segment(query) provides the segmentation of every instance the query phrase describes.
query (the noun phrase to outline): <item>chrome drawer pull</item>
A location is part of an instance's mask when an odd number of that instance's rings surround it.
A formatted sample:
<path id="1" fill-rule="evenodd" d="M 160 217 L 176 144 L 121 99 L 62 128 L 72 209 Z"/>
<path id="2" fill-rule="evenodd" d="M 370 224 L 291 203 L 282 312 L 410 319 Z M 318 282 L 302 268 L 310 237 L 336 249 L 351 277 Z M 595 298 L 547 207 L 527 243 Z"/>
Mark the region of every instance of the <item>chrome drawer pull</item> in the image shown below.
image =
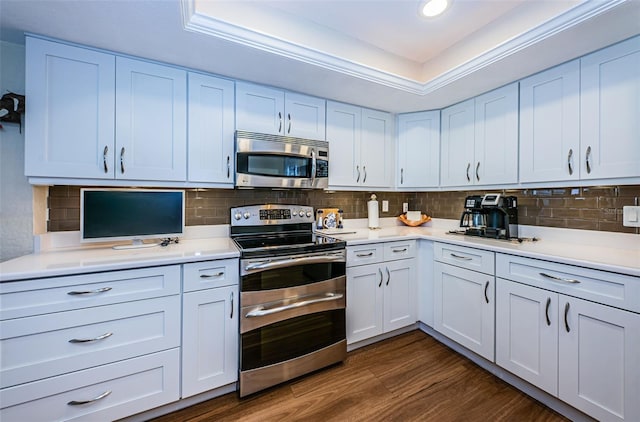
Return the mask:
<path id="1" fill-rule="evenodd" d="M 322 302 L 339 300 L 339 299 L 343 298 L 343 294 L 339 293 L 328 293 L 312 299 L 308 299 L 282 306 L 270 309 L 266 309 L 261 305 L 246 314 L 246 318 L 264 316 L 300 307 Z"/>
<path id="2" fill-rule="evenodd" d="M 378 285 L 378 287 L 381 287 L 383 282 L 383 274 L 381 268 L 378 268 L 379 273 L 380 277 L 380 281 Z"/>
<path id="3" fill-rule="evenodd" d="M 66 404 L 73 406 L 77 406 L 80 405 L 89 404 L 93 402 L 95 402 L 104 398 L 108 396 L 113 392 L 109 390 L 92 399 L 88 400 L 76 401 L 77 400 L 70 401 Z"/>
<path id="4" fill-rule="evenodd" d="M 393 249 L 392 252 L 396 253 L 400 253 L 408 251 L 407 250 L 407 248 L 402 248 L 404 249 Z"/>
<path id="5" fill-rule="evenodd" d="M 574 284 L 576 284 L 580 283 L 580 281 L 575 279 L 569 279 L 555 276 L 540 272 L 539 274 L 544 277 L 548 278 L 552 280 L 557 281 Z"/>
<path id="6" fill-rule="evenodd" d="M 69 343 L 85 343 L 97 341 L 105 339 L 113 335 L 112 331 L 104 334 L 94 338 L 88 339 L 73 339 L 69 340 Z"/>
<path id="7" fill-rule="evenodd" d="M 486 302 L 487 303 L 489 303 L 489 299 L 487 293 L 487 292 L 489 285 L 489 281 L 486 281 L 486 283 L 484 289 L 484 294 Z"/>
<path id="8" fill-rule="evenodd" d="M 550 318 L 549 315 L 549 310 L 551 302 L 551 298 L 547 298 L 546 304 L 545 311 L 546 322 L 549 327 L 551 324 Z"/>
<path id="9" fill-rule="evenodd" d="M 103 287 L 105 288 L 94 289 L 96 290 L 80 291 L 72 291 L 66 293 L 69 295 L 86 295 L 103 293 L 112 290 L 112 288 L 110 287 Z"/>
<path id="10" fill-rule="evenodd" d="M 385 267 L 385 268 L 387 275 L 388 279 L 387 277 L 386 285 L 388 286 L 390 281 L 391 276 L 388 267 Z"/>
<path id="11" fill-rule="evenodd" d="M 570 331 L 570 327 L 568 323 L 568 314 L 570 309 L 570 305 L 568 301 L 565 306 L 564 313 L 564 319 L 566 332 L 569 333 Z"/>
<path id="12" fill-rule="evenodd" d="M 470 257 L 465 256 L 457 255 L 453 253 L 450 253 L 450 256 L 454 257 L 453 258 L 465 260 L 472 260 L 472 258 Z"/>
<path id="13" fill-rule="evenodd" d="M 210 278 L 214 278 L 219 277 L 224 275 L 224 272 L 219 272 L 215 274 L 202 274 L 201 273 L 200 278 L 206 279 Z"/>
<path id="14" fill-rule="evenodd" d="M 363 254 L 359 253 L 355 255 L 358 257 L 368 257 L 373 256 L 373 252 L 368 252 L 370 253 Z"/>

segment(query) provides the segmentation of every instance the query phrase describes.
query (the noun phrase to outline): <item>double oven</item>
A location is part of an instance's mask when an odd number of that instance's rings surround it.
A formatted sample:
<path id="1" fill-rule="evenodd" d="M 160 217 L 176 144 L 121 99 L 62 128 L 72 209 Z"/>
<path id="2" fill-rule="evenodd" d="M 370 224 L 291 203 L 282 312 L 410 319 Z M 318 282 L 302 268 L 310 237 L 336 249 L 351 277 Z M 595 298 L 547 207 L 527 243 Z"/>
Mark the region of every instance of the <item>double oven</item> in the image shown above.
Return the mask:
<path id="1" fill-rule="evenodd" d="M 239 395 L 243 397 L 271 386 L 344 360 L 346 356 L 345 308 L 346 304 L 346 259 L 345 242 L 313 232 L 314 215 L 311 206 L 277 205 L 248 206 L 231 209 L 231 235 L 240 250 L 240 358 Z"/>

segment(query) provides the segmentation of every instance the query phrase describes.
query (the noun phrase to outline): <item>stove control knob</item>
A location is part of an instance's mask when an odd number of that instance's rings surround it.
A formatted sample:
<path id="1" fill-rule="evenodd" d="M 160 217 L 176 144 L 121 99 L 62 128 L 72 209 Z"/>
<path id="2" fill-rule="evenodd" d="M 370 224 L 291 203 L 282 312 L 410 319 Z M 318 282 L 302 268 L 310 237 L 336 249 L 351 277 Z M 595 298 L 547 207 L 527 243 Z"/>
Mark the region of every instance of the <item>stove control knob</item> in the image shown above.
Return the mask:
<path id="1" fill-rule="evenodd" d="M 242 214 L 240 212 L 236 212 L 234 215 L 235 220 L 240 220 L 242 218 Z"/>
<path id="2" fill-rule="evenodd" d="M 250 214 L 249 212 L 245 212 L 243 215 L 244 219 L 248 219 L 250 218 Z"/>
<path id="3" fill-rule="evenodd" d="M 302 210 L 299 211 L 299 216 L 302 217 L 306 216 L 305 215 L 305 212 Z"/>

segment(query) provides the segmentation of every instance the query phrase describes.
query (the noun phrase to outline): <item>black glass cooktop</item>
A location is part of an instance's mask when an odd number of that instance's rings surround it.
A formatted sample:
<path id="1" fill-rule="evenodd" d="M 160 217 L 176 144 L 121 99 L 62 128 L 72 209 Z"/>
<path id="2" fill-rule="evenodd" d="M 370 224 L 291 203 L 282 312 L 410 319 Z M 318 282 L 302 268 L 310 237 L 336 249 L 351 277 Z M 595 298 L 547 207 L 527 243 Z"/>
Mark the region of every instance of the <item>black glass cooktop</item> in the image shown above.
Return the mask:
<path id="1" fill-rule="evenodd" d="M 235 237 L 234 240 L 240 249 L 242 257 L 256 257 L 295 254 L 307 252 L 317 252 L 331 250 L 341 249 L 345 248 L 346 242 L 335 238 L 313 233 L 285 233 L 280 234 L 260 235 L 250 235 Z"/>

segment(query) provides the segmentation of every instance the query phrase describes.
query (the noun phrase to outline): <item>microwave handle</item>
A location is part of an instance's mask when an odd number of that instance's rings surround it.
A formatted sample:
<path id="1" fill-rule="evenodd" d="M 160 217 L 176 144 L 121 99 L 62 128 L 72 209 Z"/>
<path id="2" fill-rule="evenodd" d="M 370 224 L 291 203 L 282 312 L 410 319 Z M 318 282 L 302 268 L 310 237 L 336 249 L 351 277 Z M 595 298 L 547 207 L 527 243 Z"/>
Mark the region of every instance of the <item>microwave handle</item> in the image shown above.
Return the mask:
<path id="1" fill-rule="evenodd" d="M 315 183 L 316 174 L 317 160 L 315 152 L 315 149 L 311 148 L 311 163 L 312 161 L 311 170 L 311 186 L 313 187 Z"/>

